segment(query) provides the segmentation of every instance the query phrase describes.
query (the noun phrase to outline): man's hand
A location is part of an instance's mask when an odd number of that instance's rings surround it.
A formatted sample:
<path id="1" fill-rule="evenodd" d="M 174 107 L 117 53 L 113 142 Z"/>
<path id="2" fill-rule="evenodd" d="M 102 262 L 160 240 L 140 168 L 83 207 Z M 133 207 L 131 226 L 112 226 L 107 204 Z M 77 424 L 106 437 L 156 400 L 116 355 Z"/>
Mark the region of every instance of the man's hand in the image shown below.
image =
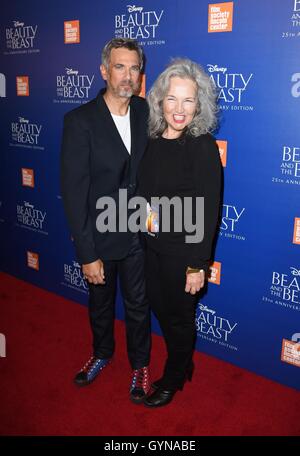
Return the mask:
<path id="1" fill-rule="evenodd" d="M 186 274 L 186 281 L 185 292 L 195 295 L 200 289 L 204 287 L 205 279 L 205 274 L 204 270 L 201 269 L 199 272 L 195 273 Z"/>
<path id="2" fill-rule="evenodd" d="M 100 259 L 88 264 L 83 264 L 82 266 L 82 270 L 84 278 L 90 283 L 95 285 L 100 284 L 102 285 L 105 284 L 104 266 L 102 261 Z"/>

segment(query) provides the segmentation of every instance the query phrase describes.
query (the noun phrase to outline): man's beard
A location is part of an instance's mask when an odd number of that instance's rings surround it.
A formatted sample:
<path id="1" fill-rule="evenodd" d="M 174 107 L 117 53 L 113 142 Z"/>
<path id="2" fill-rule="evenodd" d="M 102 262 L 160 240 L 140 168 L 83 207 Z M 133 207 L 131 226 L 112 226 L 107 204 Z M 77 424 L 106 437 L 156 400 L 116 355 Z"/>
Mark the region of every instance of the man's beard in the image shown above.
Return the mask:
<path id="1" fill-rule="evenodd" d="M 126 98 L 130 98 L 131 96 L 139 91 L 140 85 L 139 83 L 133 83 L 132 81 L 128 80 L 120 82 L 120 85 L 115 88 L 114 91 L 119 97 Z M 125 85 L 130 87 L 124 87 Z"/>

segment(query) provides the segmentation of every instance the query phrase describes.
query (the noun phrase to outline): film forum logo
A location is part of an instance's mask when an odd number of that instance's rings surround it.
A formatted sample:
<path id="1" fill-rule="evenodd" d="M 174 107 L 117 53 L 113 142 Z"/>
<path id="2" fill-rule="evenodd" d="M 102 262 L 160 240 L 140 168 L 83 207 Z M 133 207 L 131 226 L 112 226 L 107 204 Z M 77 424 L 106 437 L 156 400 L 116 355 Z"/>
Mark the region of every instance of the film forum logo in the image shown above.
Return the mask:
<path id="1" fill-rule="evenodd" d="M 293 310 L 300 311 L 300 269 L 293 266 L 291 266 L 288 272 L 284 273 L 276 271 L 272 271 L 272 279 L 270 288 L 269 292 L 269 296 L 263 296 L 263 301 L 281 306 Z"/>
<path id="2" fill-rule="evenodd" d="M 44 147 L 39 144 L 40 135 L 42 130 L 42 125 L 37 123 L 31 122 L 27 117 L 20 116 L 16 122 L 11 122 L 11 137 L 12 143 L 10 143 L 10 146 L 15 146 L 28 148 L 39 149 L 44 149 Z"/>
<path id="3" fill-rule="evenodd" d="M 145 98 L 146 96 L 146 74 L 141 74 L 141 79 L 140 92 L 139 90 L 138 96 Z"/>
<path id="4" fill-rule="evenodd" d="M 35 48 L 35 41 L 37 36 L 38 26 L 36 25 L 25 25 L 25 22 L 17 21 L 13 21 L 12 26 L 5 29 L 6 38 L 6 50 L 3 54 L 17 54 L 36 53 L 40 52 L 40 49 Z"/>
<path id="5" fill-rule="evenodd" d="M 40 268 L 39 255 L 38 253 L 30 251 L 27 251 L 27 265 L 28 267 L 37 271 L 39 271 Z"/>
<path id="6" fill-rule="evenodd" d="M 227 152 L 228 142 L 225 140 L 216 140 L 217 145 L 218 145 L 221 162 L 223 167 L 226 167 L 227 163 Z"/>
<path id="7" fill-rule="evenodd" d="M 29 96 L 29 77 L 27 76 L 17 76 L 16 79 L 16 86 L 17 96 Z"/>
<path id="8" fill-rule="evenodd" d="M 34 175 L 34 171 L 33 169 L 25 168 L 21 168 L 22 180 L 22 186 L 33 188 L 35 187 Z"/>
<path id="9" fill-rule="evenodd" d="M 208 33 L 219 32 L 232 32 L 233 15 L 233 11 L 234 3 L 232 2 L 228 2 L 224 3 L 217 3 L 208 5 Z"/>
<path id="10" fill-rule="evenodd" d="M 299 217 L 295 217 L 294 224 L 293 241 L 294 244 L 296 244 L 300 245 L 300 219 Z"/>
<path id="11" fill-rule="evenodd" d="M 83 103 L 87 101 L 89 97 L 89 93 L 93 83 L 95 75 L 84 74 L 80 74 L 78 69 L 69 68 L 65 68 L 65 74 L 57 75 L 56 78 L 56 96 L 57 98 L 52 101 L 58 103 L 75 103 L 79 104 Z"/>
<path id="12" fill-rule="evenodd" d="M 219 108 L 224 111 L 232 110 L 253 111 L 254 109 L 253 105 L 245 105 L 244 102 L 245 95 L 252 83 L 253 79 L 253 73 L 243 73 L 235 71 L 229 71 L 227 67 L 223 67 L 216 64 L 207 64 L 207 70 L 210 75 L 211 80 L 215 86 L 218 92 Z"/>
<path id="13" fill-rule="evenodd" d="M 211 309 L 199 302 L 196 313 L 196 324 L 197 336 L 207 340 L 214 343 L 218 343 L 223 346 L 230 349 L 235 350 L 239 350 L 236 346 L 229 344 L 230 339 L 238 324 L 237 322 L 232 322 L 226 318 L 217 315 L 217 312 L 213 309 Z"/>
<path id="14" fill-rule="evenodd" d="M 67 44 L 75 44 L 80 43 L 80 21 L 78 20 L 73 20 L 71 21 L 65 21 L 64 24 L 64 43 Z"/>
<path id="15" fill-rule="evenodd" d="M 127 10 L 125 14 L 116 14 L 114 18 L 115 38 L 129 38 L 137 40 L 140 45 L 164 45 L 166 41 L 159 38 L 159 27 L 164 14 L 164 10 L 156 10 L 144 11 L 144 6 L 126 5 Z"/>
<path id="16" fill-rule="evenodd" d="M 208 282 L 212 283 L 216 285 L 220 285 L 221 281 L 221 267 L 222 263 L 217 261 L 214 261 L 212 265 L 209 267 L 208 276 Z"/>
<path id="17" fill-rule="evenodd" d="M 281 361 L 291 364 L 297 367 L 300 367 L 300 333 L 294 333 L 291 340 L 285 339 L 282 340 Z"/>

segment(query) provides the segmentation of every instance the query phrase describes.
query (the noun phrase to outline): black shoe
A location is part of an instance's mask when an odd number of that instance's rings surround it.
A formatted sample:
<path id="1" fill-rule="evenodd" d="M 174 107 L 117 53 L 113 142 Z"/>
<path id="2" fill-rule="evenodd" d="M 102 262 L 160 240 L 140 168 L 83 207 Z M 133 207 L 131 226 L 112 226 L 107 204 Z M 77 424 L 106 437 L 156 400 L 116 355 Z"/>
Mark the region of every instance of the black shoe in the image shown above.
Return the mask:
<path id="1" fill-rule="evenodd" d="M 192 361 L 188 368 L 186 372 L 186 380 L 191 381 L 192 379 L 193 374 L 194 370 L 194 364 Z M 151 388 L 155 391 L 162 385 L 163 379 L 164 378 L 161 378 L 155 381 L 151 384 Z"/>
<path id="2" fill-rule="evenodd" d="M 142 403 L 150 389 L 150 382 L 149 367 L 145 365 L 145 367 L 138 369 L 133 370 L 131 383 L 130 390 L 130 397 L 131 401 L 137 404 Z"/>
<path id="3" fill-rule="evenodd" d="M 151 394 L 145 398 L 143 402 L 145 406 L 154 408 L 164 406 L 170 403 L 172 400 L 177 390 L 175 389 L 166 389 L 162 387 L 159 387 L 158 389 Z"/>
<path id="4" fill-rule="evenodd" d="M 153 382 L 151 385 L 152 390 L 156 391 L 161 385 L 163 379 L 161 379 L 163 378 L 159 379 Z"/>
<path id="5" fill-rule="evenodd" d="M 82 371 L 78 372 L 74 379 L 74 383 L 78 386 L 85 386 L 91 383 L 97 376 L 111 361 L 108 357 L 108 359 L 103 359 L 97 358 L 94 356 L 92 356 L 81 370 Z"/>

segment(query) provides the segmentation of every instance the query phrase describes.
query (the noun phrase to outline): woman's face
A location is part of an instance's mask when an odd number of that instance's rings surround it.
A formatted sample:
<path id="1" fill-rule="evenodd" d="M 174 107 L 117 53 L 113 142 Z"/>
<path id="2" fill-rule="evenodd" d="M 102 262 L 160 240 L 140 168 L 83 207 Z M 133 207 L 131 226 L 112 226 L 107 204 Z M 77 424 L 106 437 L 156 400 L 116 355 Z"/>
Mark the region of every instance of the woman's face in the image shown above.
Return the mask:
<path id="1" fill-rule="evenodd" d="M 196 94 L 197 96 L 197 87 L 195 82 L 188 78 L 172 77 L 170 80 L 169 88 L 165 97 L 163 100 L 163 114 L 167 124 L 167 128 L 163 134 L 165 138 L 173 139 L 179 137 L 184 129 L 192 122 L 196 111 L 197 103 Z"/>

